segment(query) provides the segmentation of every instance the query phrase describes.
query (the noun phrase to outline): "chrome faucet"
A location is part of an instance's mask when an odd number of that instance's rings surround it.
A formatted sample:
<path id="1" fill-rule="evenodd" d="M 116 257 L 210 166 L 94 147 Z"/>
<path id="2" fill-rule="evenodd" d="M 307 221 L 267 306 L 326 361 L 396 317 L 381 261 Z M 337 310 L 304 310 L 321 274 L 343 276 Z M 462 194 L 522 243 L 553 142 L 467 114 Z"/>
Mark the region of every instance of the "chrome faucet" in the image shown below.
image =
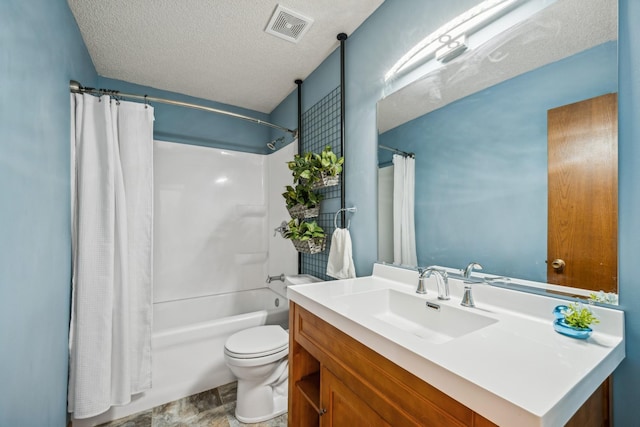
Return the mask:
<path id="1" fill-rule="evenodd" d="M 283 272 L 282 274 L 274 276 L 268 276 L 266 280 L 266 283 L 270 283 L 273 281 L 278 280 L 283 282 L 284 284 L 285 280 L 285 276 Z"/>
<path id="2" fill-rule="evenodd" d="M 279 227 L 274 228 L 274 237 L 278 234 L 276 233 L 280 233 L 283 238 L 288 230 L 288 222 L 283 220 Z"/>
<path id="3" fill-rule="evenodd" d="M 435 273 L 438 292 L 438 299 L 443 300 L 449 300 L 450 296 L 447 271 L 441 270 L 434 267 L 430 267 L 424 268 L 418 267 L 419 276 L 417 293 L 422 294 L 426 294 L 426 290 L 424 284 L 424 279 L 430 277 L 432 273 Z"/>
<path id="4" fill-rule="evenodd" d="M 472 293 L 472 282 L 468 281 L 464 281 L 464 291 L 461 303 L 462 306 L 474 308 L 475 304 Z M 482 270 L 482 266 L 476 262 L 472 262 L 463 270 L 461 270 L 465 279 L 471 278 L 471 275 L 474 270 Z"/>
<path id="5" fill-rule="evenodd" d="M 470 262 L 465 269 L 461 270 L 462 273 L 464 278 L 470 278 L 473 271 L 476 270 L 481 270 L 484 268 L 479 263 L 475 262 Z"/>

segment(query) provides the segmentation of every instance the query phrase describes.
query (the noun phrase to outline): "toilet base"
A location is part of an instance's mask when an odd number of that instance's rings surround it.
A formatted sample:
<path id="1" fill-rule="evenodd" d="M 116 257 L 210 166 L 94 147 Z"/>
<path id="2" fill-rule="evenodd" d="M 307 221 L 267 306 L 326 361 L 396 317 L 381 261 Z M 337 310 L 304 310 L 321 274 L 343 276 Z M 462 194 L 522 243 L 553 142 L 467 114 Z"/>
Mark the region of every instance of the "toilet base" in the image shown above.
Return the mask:
<path id="1" fill-rule="evenodd" d="M 268 385 L 256 387 L 255 383 L 239 380 L 238 383 L 237 393 L 238 399 L 236 403 L 235 418 L 242 423 L 256 423 L 270 420 L 287 412 L 288 408 L 288 381 L 286 378 L 274 387 Z"/>
<path id="2" fill-rule="evenodd" d="M 237 420 L 243 423 L 255 423 L 265 421 L 276 417 L 286 412 L 288 408 L 288 360 L 285 356 L 279 363 L 271 375 L 267 378 L 258 381 L 238 378 L 237 397 L 235 415 Z"/>
<path id="3" fill-rule="evenodd" d="M 247 418 L 243 417 L 236 412 L 235 414 L 235 418 L 242 423 L 250 424 L 253 423 L 257 423 L 267 421 L 277 417 L 287 412 L 286 400 L 285 402 L 284 408 L 271 414 L 259 417 L 253 418 Z"/>

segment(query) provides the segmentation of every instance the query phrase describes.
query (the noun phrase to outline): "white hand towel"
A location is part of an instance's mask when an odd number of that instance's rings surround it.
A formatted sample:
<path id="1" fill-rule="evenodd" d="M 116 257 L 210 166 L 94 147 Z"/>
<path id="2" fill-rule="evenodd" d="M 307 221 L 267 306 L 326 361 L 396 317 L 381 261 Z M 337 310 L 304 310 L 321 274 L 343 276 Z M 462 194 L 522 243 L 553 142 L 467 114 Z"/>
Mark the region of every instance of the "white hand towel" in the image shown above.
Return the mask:
<path id="1" fill-rule="evenodd" d="M 339 279 L 356 278 L 355 268 L 352 256 L 352 244 L 350 234 L 348 229 L 336 228 L 333 234 L 328 259 L 326 275 Z"/>

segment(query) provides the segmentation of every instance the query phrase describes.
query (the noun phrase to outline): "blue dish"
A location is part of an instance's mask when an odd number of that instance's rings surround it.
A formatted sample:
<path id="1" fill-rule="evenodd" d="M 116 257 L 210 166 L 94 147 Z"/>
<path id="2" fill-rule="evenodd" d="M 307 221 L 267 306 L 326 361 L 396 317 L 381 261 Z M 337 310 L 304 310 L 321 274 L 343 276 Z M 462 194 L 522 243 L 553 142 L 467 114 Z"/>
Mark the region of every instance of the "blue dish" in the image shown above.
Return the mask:
<path id="1" fill-rule="evenodd" d="M 557 305 L 553 311 L 554 317 L 557 319 L 563 319 L 564 317 L 564 311 L 568 310 L 568 307 L 565 305 Z"/>
<path id="2" fill-rule="evenodd" d="M 590 336 L 592 332 L 592 328 L 580 328 L 572 327 L 566 324 L 564 319 L 556 319 L 553 324 L 555 331 L 566 336 L 578 339 L 586 339 Z"/>

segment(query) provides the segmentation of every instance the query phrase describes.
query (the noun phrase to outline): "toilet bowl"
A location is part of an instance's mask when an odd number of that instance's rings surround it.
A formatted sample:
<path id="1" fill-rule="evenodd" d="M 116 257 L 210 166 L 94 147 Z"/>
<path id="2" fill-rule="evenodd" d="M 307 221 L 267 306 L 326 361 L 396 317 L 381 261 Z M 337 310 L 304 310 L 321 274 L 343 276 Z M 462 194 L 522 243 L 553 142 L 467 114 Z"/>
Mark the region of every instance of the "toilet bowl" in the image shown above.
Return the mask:
<path id="1" fill-rule="evenodd" d="M 289 334 L 280 325 L 268 325 L 250 328 L 233 334 L 226 341 L 224 351 L 226 364 L 238 379 L 236 409 L 235 414 L 238 421 L 245 423 L 255 423 L 265 421 L 287 412 L 288 376 L 288 360 Z"/>

